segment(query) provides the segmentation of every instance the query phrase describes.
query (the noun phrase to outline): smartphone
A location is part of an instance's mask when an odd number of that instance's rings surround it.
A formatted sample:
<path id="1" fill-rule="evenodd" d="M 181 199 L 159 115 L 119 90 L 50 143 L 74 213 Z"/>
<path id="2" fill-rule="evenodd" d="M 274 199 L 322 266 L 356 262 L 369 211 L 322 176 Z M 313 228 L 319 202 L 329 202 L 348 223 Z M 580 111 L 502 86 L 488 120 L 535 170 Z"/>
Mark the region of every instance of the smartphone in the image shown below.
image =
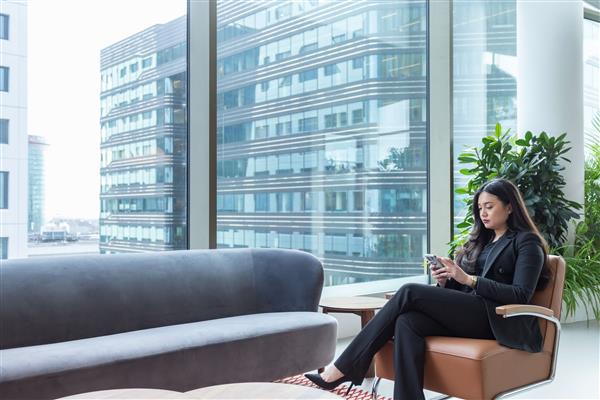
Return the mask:
<path id="1" fill-rule="evenodd" d="M 430 254 L 425 254 L 424 256 L 425 258 L 434 270 L 440 268 L 441 266 L 439 263 L 439 262 L 436 255 Z"/>

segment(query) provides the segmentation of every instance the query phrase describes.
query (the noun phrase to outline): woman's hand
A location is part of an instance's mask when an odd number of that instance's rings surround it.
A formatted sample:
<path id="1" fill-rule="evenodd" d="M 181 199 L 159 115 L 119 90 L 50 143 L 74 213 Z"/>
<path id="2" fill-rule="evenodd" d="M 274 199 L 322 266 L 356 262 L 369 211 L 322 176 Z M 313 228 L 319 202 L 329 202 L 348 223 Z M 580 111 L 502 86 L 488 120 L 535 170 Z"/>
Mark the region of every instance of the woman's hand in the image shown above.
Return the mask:
<path id="1" fill-rule="evenodd" d="M 438 256 L 438 264 L 436 265 L 431 264 L 429 265 L 431 273 L 432 278 L 434 278 L 437 282 L 440 287 L 445 287 L 448 278 L 446 276 L 444 270 Z"/>
<path id="2" fill-rule="evenodd" d="M 437 270 L 436 281 L 438 275 L 441 278 L 451 278 L 461 284 L 470 286 L 471 282 L 471 277 L 459 266 L 452 260 L 448 258 L 442 257 L 437 257 L 443 266 Z"/>

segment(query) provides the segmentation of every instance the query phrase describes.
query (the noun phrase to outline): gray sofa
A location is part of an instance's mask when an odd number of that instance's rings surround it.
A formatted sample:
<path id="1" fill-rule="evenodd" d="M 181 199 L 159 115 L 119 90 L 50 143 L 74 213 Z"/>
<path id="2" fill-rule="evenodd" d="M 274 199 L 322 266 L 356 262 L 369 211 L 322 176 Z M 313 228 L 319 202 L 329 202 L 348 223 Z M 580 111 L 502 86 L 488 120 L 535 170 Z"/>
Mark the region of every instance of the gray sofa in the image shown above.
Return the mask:
<path id="1" fill-rule="evenodd" d="M 83 392 L 115 388 L 137 387 L 158 388 L 182 391 L 217 384 L 248 381 L 269 381 L 315 369 L 330 363 L 335 353 L 337 323 L 332 317 L 316 312 L 323 284 L 322 264 L 313 255 L 293 250 L 241 249 L 237 250 L 205 250 L 136 254 L 52 257 L 3 261 L 0 270 L 0 398 L 53 398 Z"/>

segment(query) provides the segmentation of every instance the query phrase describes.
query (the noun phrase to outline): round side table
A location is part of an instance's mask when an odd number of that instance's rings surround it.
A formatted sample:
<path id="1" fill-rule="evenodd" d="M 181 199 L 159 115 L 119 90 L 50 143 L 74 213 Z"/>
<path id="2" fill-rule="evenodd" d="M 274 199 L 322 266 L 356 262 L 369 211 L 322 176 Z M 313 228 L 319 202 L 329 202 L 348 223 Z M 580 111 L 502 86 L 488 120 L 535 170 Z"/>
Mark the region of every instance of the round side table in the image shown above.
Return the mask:
<path id="1" fill-rule="evenodd" d="M 280 399 L 329 399 L 334 400 L 343 398 L 330 392 L 310 387 L 281 383 L 255 382 L 239 383 L 219 385 L 207 387 L 185 392 L 188 399 Z"/>

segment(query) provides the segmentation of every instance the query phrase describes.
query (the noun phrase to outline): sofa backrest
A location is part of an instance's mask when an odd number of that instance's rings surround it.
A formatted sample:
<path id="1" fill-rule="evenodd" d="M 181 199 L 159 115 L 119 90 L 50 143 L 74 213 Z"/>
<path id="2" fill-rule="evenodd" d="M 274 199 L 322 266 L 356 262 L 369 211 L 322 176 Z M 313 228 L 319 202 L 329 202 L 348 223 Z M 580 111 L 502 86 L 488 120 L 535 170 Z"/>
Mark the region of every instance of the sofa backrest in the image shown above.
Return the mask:
<path id="1" fill-rule="evenodd" d="M 247 314 L 286 311 L 317 311 L 323 283 L 323 269 L 320 261 L 310 254 L 293 250 L 265 249 L 233 249 L 229 250 L 188 250 L 157 253 L 69 256 L 23 259 L 3 261 L 0 267 L 0 349 L 52 343 L 150 328 Z"/>

